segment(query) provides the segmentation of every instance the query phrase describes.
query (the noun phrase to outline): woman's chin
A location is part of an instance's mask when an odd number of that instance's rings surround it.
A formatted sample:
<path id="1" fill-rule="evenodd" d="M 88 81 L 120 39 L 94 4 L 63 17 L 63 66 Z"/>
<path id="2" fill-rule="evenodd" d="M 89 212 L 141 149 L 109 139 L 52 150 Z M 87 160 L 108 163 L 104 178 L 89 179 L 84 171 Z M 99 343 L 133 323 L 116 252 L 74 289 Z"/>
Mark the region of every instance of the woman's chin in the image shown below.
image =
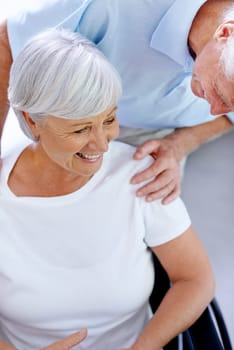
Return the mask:
<path id="1" fill-rule="evenodd" d="M 84 176 L 92 176 L 99 170 L 102 165 L 103 159 L 103 155 L 100 155 L 98 158 L 94 159 L 86 159 L 82 158 L 77 155 L 75 157 L 79 162 L 79 166 L 77 166 L 76 171 L 78 173 Z"/>

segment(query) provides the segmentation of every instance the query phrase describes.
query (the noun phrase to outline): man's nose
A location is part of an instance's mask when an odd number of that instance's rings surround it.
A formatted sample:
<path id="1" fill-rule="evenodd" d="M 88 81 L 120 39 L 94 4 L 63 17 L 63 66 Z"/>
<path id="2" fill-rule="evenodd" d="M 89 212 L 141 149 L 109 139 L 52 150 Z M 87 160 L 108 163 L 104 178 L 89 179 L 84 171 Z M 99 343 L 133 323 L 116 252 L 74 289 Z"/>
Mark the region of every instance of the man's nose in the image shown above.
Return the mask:
<path id="1" fill-rule="evenodd" d="M 213 115 L 217 115 L 229 113 L 231 110 L 231 109 L 225 106 L 221 103 L 217 102 L 214 102 L 210 104 L 210 113 Z"/>

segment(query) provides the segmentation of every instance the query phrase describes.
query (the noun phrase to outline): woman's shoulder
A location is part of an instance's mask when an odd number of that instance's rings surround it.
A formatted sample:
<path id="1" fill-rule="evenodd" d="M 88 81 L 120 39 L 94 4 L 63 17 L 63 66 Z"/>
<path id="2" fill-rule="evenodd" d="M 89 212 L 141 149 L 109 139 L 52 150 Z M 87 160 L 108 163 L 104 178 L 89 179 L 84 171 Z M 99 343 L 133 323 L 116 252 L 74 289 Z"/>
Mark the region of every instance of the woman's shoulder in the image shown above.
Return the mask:
<path id="1" fill-rule="evenodd" d="M 152 163 L 153 159 L 149 156 L 148 156 L 141 160 L 137 160 L 133 159 L 133 156 L 136 149 L 136 147 L 129 145 L 119 141 L 112 141 L 110 144 L 109 150 L 107 154 L 106 161 L 107 159 L 109 169 L 113 169 L 121 171 L 137 172 L 142 170 L 147 167 Z"/>
<path id="2" fill-rule="evenodd" d="M 27 138 L 23 139 L 18 141 L 19 142 L 14 143 L 7 148 L 6 148 L 2 154 L 2 158 L 3 166 L 7 165 L 8 164 L 13 161 L 16 161 L 19 156 L 23 151 L 32 141 Z"/>
<path id="3" fill-rule="evenodd" d="M 1 182 L 5 177 L 5 181 L 6 179 L 10 173 L 14 166 L 18 158 L 23 151 L 32 141 L 28 139 L 23 140 L 11 145 L 11 146 L 4 150 L 1 160 L 2 160 L 2 166 L 0 174 Z"/>

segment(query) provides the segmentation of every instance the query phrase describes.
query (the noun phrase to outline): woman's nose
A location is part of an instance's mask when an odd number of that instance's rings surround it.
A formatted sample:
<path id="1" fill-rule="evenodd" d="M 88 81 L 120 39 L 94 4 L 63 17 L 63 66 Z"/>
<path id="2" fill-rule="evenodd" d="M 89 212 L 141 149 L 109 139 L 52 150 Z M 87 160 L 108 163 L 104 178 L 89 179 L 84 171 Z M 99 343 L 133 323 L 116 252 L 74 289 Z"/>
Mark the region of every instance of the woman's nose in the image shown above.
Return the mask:
<path id="1" fill-rule="evenodd" d="M 92 138 L 90 141 L 90 143 L 94 149 L 100 152 L 106 152 L 108 149 L 108 136 L 104 130 L 102 128 L 101 130 L 97 130 L 93 133 Z"/>

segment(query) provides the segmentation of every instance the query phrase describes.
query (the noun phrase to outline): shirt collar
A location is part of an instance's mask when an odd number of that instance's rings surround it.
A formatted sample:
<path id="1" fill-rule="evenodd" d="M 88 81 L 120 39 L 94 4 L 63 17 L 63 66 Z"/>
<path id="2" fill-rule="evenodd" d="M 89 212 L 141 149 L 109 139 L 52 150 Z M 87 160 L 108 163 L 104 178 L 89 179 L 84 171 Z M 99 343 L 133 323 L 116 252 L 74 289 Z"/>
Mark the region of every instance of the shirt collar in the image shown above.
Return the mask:
<path id="1" fill-rule="evenodd" d="M 168 56 L 178 63 L 184 67 L 185 71 L 191 71 L 193 64 L 193 60 L 189 52 L 187 44 L 187 40 L 190 28 L 193 20 L 198 10 L 205 1 L 203 0 L 175 0 L 163 17 L 162 17 L 151 38 L 150 46 L 154 49 Z"/>

